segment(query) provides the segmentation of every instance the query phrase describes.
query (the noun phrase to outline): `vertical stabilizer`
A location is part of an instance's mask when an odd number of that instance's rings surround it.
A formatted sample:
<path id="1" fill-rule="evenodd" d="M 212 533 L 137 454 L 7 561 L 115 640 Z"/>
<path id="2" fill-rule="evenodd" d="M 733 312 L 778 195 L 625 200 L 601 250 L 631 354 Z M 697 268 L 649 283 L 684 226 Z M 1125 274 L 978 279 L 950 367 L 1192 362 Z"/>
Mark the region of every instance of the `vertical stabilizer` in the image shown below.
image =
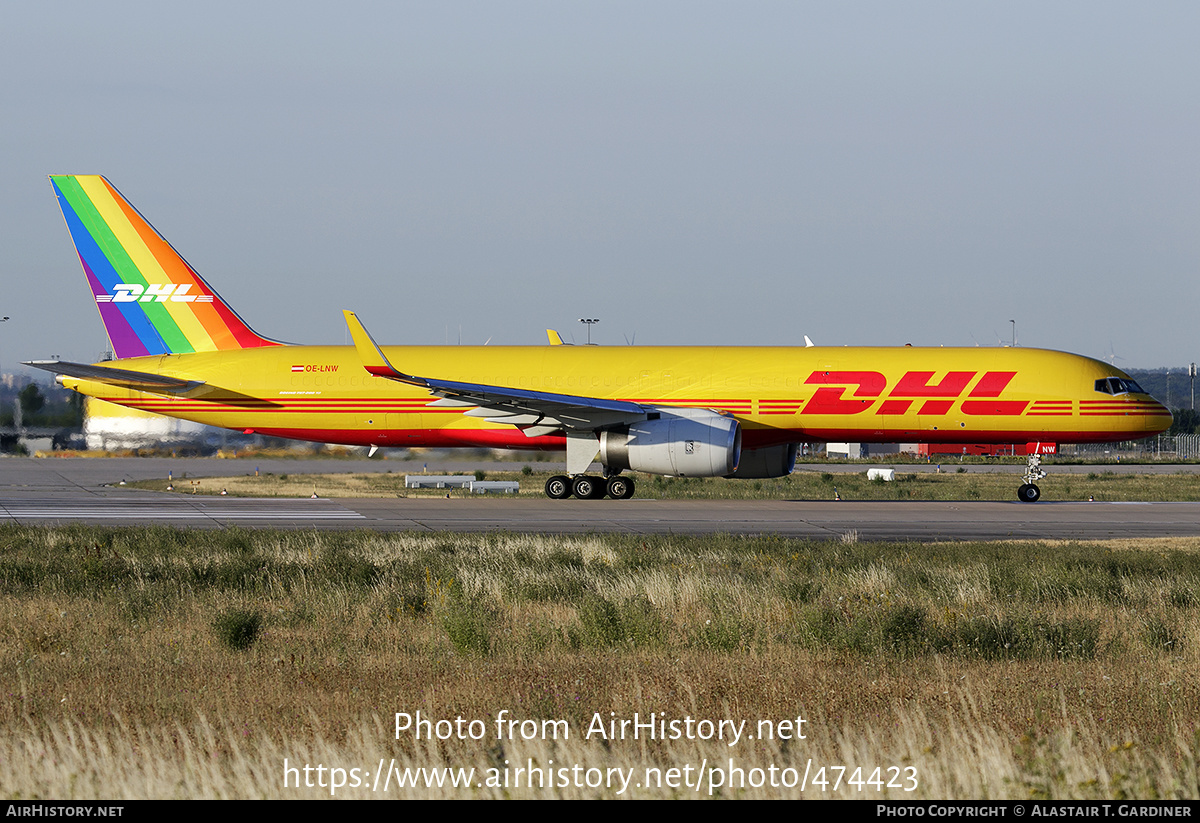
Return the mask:
<path id="1" fill-rule="evenodd" d="M 159 354 L 198 352 L 280 345 L 255 333 L 241 319 L 105 178 L 97 175 L 52 175 L 50 179 L 117 358 Z"/>

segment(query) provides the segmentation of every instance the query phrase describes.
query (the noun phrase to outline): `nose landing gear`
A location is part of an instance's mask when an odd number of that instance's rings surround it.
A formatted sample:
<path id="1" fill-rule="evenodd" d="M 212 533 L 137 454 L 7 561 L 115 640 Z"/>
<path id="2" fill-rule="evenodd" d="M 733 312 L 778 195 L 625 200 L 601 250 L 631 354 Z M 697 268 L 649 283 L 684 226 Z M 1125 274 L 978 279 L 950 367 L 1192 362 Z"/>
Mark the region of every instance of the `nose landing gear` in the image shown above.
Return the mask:
<path id="1" fill-rule="evenodd" d="M 1026 481 L 1018 488 L 1017 497 L 1022 502 L 1036 502 L 1041 498 L 1041 493 L 1036 483 L 1047 475 L 1046 471 L 1041 468 L 1041 455 L 1031 453 L 1028 457 L 1027 469 L 1022 479 Z"/>

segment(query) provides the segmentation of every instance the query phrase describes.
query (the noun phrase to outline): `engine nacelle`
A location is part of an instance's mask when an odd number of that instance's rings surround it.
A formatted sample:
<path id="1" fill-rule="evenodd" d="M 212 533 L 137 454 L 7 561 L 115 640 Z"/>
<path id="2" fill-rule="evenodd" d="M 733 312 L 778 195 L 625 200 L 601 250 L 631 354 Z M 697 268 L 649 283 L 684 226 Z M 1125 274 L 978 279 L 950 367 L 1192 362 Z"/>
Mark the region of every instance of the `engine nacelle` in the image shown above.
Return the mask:
<path id="1" fill-rule="evenodd" d="M 600 434 L 600 462 L 610 469 L 639 471 L 654 474 L 684 477 L 706 477 L 727 475 L 737 470 L 741 451 L 741 431 L 737 420 L 708 410 L 698 409 L 664 409 L 651 414 L 649 419 Z"/>
<path id="2" fill-rule="evenodd" d="M 790 475 L 794 469 L 798 451 L 798 445 L 793 443 L 743 450 L 739 464 L 735 472 L 724 476 L 729 478 L 746 479 L 773 478 Z"/>

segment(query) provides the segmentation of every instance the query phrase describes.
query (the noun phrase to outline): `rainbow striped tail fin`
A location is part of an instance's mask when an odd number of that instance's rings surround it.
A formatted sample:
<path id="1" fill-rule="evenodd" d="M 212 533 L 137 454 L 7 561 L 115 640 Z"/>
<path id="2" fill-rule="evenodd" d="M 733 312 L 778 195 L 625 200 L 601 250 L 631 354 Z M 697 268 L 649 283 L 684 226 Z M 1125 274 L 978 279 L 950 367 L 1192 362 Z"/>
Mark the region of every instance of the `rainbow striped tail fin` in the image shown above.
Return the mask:
<path id="1" fill-rule="evenodd" d="M 105 178 L 97 175 L 51 175 L 50 178 L 117 358 L 236 349 L 281 345 L 254 332 Z"/>

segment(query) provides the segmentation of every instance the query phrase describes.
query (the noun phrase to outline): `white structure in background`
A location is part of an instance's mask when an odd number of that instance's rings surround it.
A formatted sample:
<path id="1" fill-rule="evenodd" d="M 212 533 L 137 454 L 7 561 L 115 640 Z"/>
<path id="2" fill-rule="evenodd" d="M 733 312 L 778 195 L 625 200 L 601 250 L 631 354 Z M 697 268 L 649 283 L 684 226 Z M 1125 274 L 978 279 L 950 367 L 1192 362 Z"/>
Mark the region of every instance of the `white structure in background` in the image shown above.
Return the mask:
<path id="1" fill-rule="evenodd" d="M 861 459 L 873 456 L 887 455 L 910 452 L 916 453 L 916 444 L 902 443 L 826 443 L 826 456 L 831 457 L 841 457 L 849 459 Z"/>
<path id="2" fill-rule="evenodd" d="M 84 433 L 88 450 L 114 451 L 159 446 L 201 445 L 213 437 L 213 430 L 201 424 L 162 416 L 112 404 L 89 396 L 85 405 Z"/>
<path id="3" fill-rule="evenodd" d="M 862 443 L 835 443 L 831 442 L 826 444 L 826 453 L 828 457 L 843 457 L 849 459 L 859 459 L 867 456 L 867 452 Z"/>

